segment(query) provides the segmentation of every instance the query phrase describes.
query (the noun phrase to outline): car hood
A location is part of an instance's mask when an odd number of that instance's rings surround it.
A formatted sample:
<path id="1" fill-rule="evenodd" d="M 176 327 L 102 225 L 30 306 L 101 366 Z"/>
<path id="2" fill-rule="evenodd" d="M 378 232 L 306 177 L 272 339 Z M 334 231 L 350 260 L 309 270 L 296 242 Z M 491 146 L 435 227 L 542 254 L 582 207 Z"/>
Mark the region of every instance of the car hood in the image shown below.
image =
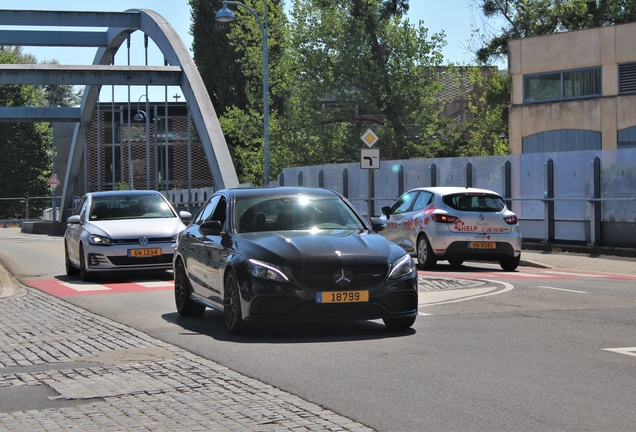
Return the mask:
<path id="1" fill-rule="evenodd" d="M 368 264 L 392 262 L 406 253 L 402 248 L 388 241 L 379 234 L 346 230 L 321 230 L 317 232 L 302 231 L 259 232 L 239 234 L 239 248 L 245 252 L 245 256 L 263 260 L 275 264 L 296 264 L 311 260 L 317 263 L 349 264 L 362 263 Z"/>
<path id="2" fill-rule="evenodd" d="M 88 222 L 85 225 L 85 229 L 93 234 L 106 236 L 112 239 L 122 239 L 137 238 L 143 236 L 150 238 L 160 238 L 171 237 L 182 231 L 185 227 L 179 218 L 156 218 L 153 219 L 115 220 Z"/>

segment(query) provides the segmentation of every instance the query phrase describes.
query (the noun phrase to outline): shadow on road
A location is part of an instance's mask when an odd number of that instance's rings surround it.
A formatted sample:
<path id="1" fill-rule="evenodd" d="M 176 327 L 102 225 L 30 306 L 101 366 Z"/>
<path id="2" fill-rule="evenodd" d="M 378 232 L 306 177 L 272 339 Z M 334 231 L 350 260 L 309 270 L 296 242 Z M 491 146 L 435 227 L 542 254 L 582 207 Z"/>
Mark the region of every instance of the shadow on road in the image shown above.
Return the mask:
<path id="1" fill-rule="evenodd" d="M 250 323 L 247 334 L 238 336 L 228 333 L 223 321 L 223 313 L 208 309 L 202 317 L 181 317 L 177 312 L 164 314 L 161 317 L 166 321 L 180 326 L 187 331 L 182 335 L 202 335 L 209 336 L 217 340 L 241 343 L 258 343 L 289 344 L 327 342 L 341 342 L 363 340 L 370 340 L 410 336 L 416 333 L 414 328 L 398 331 L 389 331 L 381 321 L 345 321 L 323 322 L 300 322 L 296 321 L 271 323 Z"/>

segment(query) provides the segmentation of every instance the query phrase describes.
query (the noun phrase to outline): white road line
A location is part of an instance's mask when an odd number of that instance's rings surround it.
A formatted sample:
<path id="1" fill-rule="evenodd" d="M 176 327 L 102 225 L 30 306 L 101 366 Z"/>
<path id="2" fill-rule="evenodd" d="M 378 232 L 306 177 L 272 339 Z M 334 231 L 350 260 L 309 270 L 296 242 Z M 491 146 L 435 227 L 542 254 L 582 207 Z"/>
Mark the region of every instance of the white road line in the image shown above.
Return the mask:
<path id="1" fill-rule="evenodd" d="M 175 284 L 171 281 L 139 281 L 137 282 L 133 282 L 136 284 L 142 286 L 146 288 L 152 288 L 171 287 Z"/>
<path id="2" fill-rule="evenodd" d="M 504 286 L 504 289 L 495 291 L 493 292 L 494 288 L 487 293 L 468 296 L 464 295 L 467 290 L 458 289 L 453 292 L 454 299 L 436 302 L 426 303 L 420 303 L 418 307 L 434 306 L 454 303 L 495 295 L 504 293 L 510 291 L 514 289 L 514 285 L 506 282 L 493 280 L 483 279 L 488 282 L 495 284 L 499 284 Z"/>
<path id="3" fill-rule="evenodd" d="M 532 273 L 512 272 L 513 273 L 509 273 L 509 275 L 514 276 L 532 278 L 553 278 L 553 276 L 548 275 L 544 275 Z M 491 277 L 500 277 L 503 275 L 499 274 L 496 274 Z"/>
<path id="4" fill-rule="evenodd" d="M 79 292 L 100 291 L 112 290 L 112 289 L 102 285 L 88 282 L 60 282 L 60 285 L 62 285 Z"/>
<path id="5" fill-rule="evenodd" d="M 574 293 L 587 294 L 587 292 L 575 290 L 559 288 L 554 287 L 542 286 L 538 286 L 538 288 L 543 288 L 547 289 L 556 290 Z"/>
<path id="6" fill-rule="evenodd" d="M 421 316 L 432 316 L 432 314 L 425 313 L 421 312 L 418 312 L 418 315 Z"/>
<path id="7" fill-rule="evenodd" d="M 556 271 L 544 271 L 544 273 L 548 273 L 558 275 L 562 275 L 579 277 L 587 277 L 602 278 L 606 278 L 611 277 L 606 275 L 588 274 L 575 273 Z"/>
<path id="8" fill-rule="evenodd" d="M 602 350 L 604 350 L 632 356 L 636 356 L 636 347 L 627 347 L 625 348 L 606 348 Z"/>

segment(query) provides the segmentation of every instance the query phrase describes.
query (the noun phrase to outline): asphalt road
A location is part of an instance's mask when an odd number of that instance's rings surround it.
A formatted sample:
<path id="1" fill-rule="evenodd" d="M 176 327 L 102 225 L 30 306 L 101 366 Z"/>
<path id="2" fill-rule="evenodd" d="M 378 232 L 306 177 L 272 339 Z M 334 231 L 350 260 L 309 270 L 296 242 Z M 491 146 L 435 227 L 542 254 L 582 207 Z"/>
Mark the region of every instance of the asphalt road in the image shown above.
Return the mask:
<path id="1" fill-rule="evenodd" d="M 128 325 L 157 338 L 296 395 L 380 431 L 444 430 L 595 430 L 614 431 L 636 429 L 636 277 L 609 274 L 524 267 L 513 273 L 504 273 L 495 265 L 466 266 L 458 273 L 441 264 L 434 272 L 424 274 L 420 287 L 421 313 L 412 330 L 391 334 L 378 322 L 317 325 L 295 325 L 261 326 L 245 337 L 228 336 L 219 314 L 208 310 L 203 318 L 183 319 L 175 313 L 172 290 L 118 292 L 64 296 L 64 300 L 100 315 Z M 32 284 L 53 279 L 67 281 L 64 271 L 62 238 L 20 234 L 14 230 L 0 230 L 0 260 L 17 279 Z M 148 275 L 127 275 L 126 280 L 146 280 Z M 632 348 L 624 354 L 608 349 Z M 105 285 L 119 280 L 105 279 Z"/>

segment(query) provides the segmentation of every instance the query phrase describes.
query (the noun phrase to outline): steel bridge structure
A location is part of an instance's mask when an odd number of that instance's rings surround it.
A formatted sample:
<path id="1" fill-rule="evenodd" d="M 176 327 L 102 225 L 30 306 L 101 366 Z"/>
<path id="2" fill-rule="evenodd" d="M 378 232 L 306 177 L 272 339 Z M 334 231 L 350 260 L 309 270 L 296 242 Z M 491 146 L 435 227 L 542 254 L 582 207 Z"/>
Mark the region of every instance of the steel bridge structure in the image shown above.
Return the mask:
<path id="1" fill-rule="evenodd" d="M 134 9 L 121 12 L 14 10 L 0 10 L 0 46 L 96 47 L 96 53 L 92 65 L 28 64 L 0 64 L 0 84 L 35 85 L 72 85 L 84 86 L 83 98 L 79 107 L 68 108 L 52 107 L 0 107 L 0 122 L 75 122 L 66 171 L 61 179 L 62 194 L 59 214 L 64 216 L 73 205 L 74 192 L 82 166 L 86 135 L 98 101 L 100 88 L 104 85 L 119 86 L 179 86 L 183 94 L 206 156 L 216 189 L 238 187 L 238 178 L 217 116 L 203 81 L 187 48 L 177 33 L 164 17 L 152 10 Z M 164 66 L 125 66 L 113 64 L 116 52 L 135 31 L 141 31 L 156 44 L 166 61 Z M 16 30 L 15 26 L 43 28 L 43 30 Z M 100 28 L 106 31 L 87 31 L 83 28 Z"/>

